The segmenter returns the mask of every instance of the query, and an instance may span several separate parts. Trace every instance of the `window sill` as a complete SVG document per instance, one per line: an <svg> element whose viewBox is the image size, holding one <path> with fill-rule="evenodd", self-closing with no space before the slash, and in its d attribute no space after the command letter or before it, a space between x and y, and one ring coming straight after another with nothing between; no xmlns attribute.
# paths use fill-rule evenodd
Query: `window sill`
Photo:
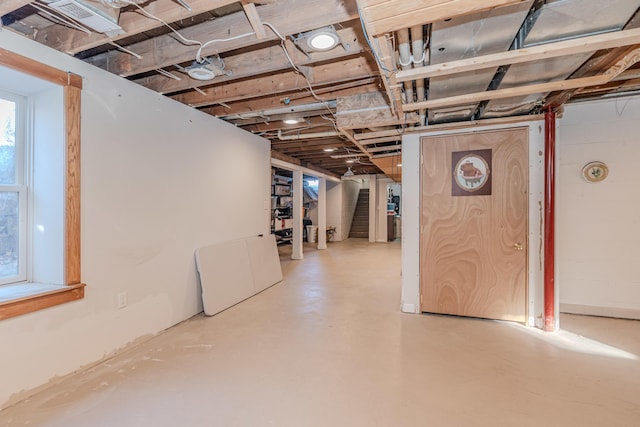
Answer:
<svg viewBox="0 0 640 427"><path fill-rule="evenodd" d="M6 319L28 313L62 304L84 298L84 290L85 284L69 285L57 285L34 283L25 283L0 287L0 320Z"/></svg>

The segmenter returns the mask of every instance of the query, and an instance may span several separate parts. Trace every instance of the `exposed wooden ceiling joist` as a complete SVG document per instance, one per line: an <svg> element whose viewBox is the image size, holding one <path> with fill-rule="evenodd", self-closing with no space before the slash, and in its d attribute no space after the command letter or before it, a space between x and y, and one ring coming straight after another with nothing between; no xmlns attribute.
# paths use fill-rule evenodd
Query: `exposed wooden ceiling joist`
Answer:
<svg viewBox="0 0 640 427"><path fill-rule="evenodd" d="M495 67L507 64L515 64L547 59L568 55L573 55L605 49L640 44L640 29L632 29L623 31L601 34L530 47L487 55L469 58L461 60L399 71L392 76L392 81L401 82L465 72Z"/></svg>
<svg viewBox="0 0 640 427"><path fill-rule="evenodd" d="M426 24L455 17L522 2L526 0L358 0L358 4L365 22L368 31L371 36L387 33L417 25Z"/></svg>
<svg viewBox="0 0 640 427"><path fill-rule="evenodd" d="M45 28L37 32L35 40L57 50L73 54L99 46L111 41L115 41L162 26L161 22L144 15L138 8L124 10L120 15L119 24L126 33L111 38L101 33L92 33L88 35L81 31L63 26L56 25ZM190 11L183 7L179 7L174 0L156 0L145 5L144 9L150 14L170 23L182 20L187 20L199 14L237 2L237 0L189 0L188 3L192 10Z"/></svg>
<svg viewBox="0 0 640 427"><path fill-rule="evenodd" d="M88 58L87 62L120 76L131 76L195 59L199 45L187 45L176 37L174 33L170 33L127 46L127 49L143 57L139 59L125 52L114 50ZM309 29L352 20L357 17L357 12L348 8L349 3L333 0L290 0L261 6L260 11L263 22L272 24L282 35L295 34ZM254 33L243 11L200 24L185 28L180 31L182 37L204 44L216 40L222 40L204 47L200 53L203 57L253 45L258 41L255 35L242 36ZM278 40L273 31L269 31L265 40ZM305 11L311 9L315 12L311 15Z"/></svg>
<svg viewBox="0 0 640 427"><path fill-rule="evenodd" d="M173 73L181 77L180 81L159 74L134 80L135 82L155 91L165 94L173 93L196 87L200 87L259 75L277 72L292 68L280 44L262 48L239 54L224 57L225 69L231 72L230 76L223 75L217 76L211 81L194 80L174 69ZM332 61L361 53L364 47L358 42L356 33L353 28L349 27L337 31L341 38L350 41L348 51L341 47L327 51L314 53L308 56L299 51L291 41L286 42L287 50L289 55L297 66L304 66L326 61Z"/></svg>
<svg viewBox="0 0 640 427"><path fill-rule="evenodd" d="M306 162L300 160L295 158L279 152L276 150L271 150L271 158L280 160L289 163L302 167L336 178L340 178L339 174Z"/></svg>
<svg viewBox="0 0 640 427"><path fill-rule="evenodd" d="M298 90L303 90L308 87L308 81L296 71L290 71L271 76L256 78L250 81L243 81L210 87L204 89L205 95L195 92L180 94L171 97L179 102L198 107L210 105L222 102L224 103L254 97L259 97ZM308 77L313 86L324 86L351 80L357 80L366 78L375 73L368 59L364 57L358 57L339 62L310 67Z"/></svg>
<svg viewBox="0 0 640 427"><path fill-rule="evenodd" d="M424 108L427 109L461 105L488 100L501 99L518 96L579 88L600 85L607 83L631 66L640 61L640 48L637 48L612 67L602 74L596 76L556 81L545 83L522 86L512 88L468 94L408 104L403 105L404 111L413 111Z"/></svg>
<svg viewBox="0 0 640 427"><path fill-rule="evenodd" d="M263 23L258 13L255 3L245 0L240 0L246 15L255 33L258 40L264 39L267 37L265 28Z"/></svg>
<svg viewBox="0 0 640 427"><path fill-rule="evenodd" d="M314 91L320 98L319 100L307 93L307 97L289 97L288 94L278 94L275 96L270 96L225 104L225 106L215 106L202 108L202 111L215 116L223 116L247 113L285 107L291 107L293 114L297 106L325 101L331 101L340 96L348 96L357 93L365 93L374 92L379 90L379 86L371 81L376 79L371 79L367 78L325 88L314 89Z"/></svg>

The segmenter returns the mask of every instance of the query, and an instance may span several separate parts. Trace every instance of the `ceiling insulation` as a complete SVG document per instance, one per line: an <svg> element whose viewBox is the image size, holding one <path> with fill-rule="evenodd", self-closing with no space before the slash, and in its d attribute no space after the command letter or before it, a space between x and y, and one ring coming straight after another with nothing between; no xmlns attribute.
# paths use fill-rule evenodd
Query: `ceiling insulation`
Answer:
<svg viewBox="0 0 640 427"><path fill-rule="evenodd" d="M537 19L524 41L524 47L559 41L574 37L578 35L584 36L622 29L640 6L640 0L615 0L604 2L600 0L557 0L546 3L537 13ZM571 55L539 61L511 65L498 88L503 89L532 84L566 79L595 52L582 53L584 54ZM518 114L526 114L542 102L547 93L489 101L481 117L490 118ZM593 16L598 16L597 21Z"/></svg>

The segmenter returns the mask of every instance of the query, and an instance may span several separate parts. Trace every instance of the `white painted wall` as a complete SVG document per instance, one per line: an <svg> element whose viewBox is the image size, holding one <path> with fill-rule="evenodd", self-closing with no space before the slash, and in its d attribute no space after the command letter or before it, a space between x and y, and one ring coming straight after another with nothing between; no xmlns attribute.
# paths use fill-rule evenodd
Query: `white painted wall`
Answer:
<svg viewBox="0 0 640 427"><path fill-rule="evenodd" d="M387 210L388 190L388 186L394 182L393 180L382 175L377 178L377 189L376 218L375 217L376 225L376 242L387 242Z"/></svg>
<svg viewBox="0 0 640 427"><path fill-rule="evenodd" d="M401 198L402 234L402 289L401 308L404 313L420 313L420 183L420 137L520 127L528 127L529 137L529 217L528 232L529 236L528 259L529 270L528 279L528 315L527 324L542 327L543 298L542 243L541 233L542 213L541 209L544 193L544 122L527 122L527 123L502 126L477 127L472 129L461 129L403 136L402 165L402 194Z"/></svg>
<svg viewBox="0 0 640 427"><path fill-rule="evenodd" d="M567 105L559 129L559 170L556 225L558 282L562 311L636 318L640 320L640 273L638 267L638 238L640 234L640 191L638 175L638 161L640 157L640 96L611 100ZM609 166L609 176L605 181L593 184L582 179L581 172L583 166L592 161L603 161Z"/></svg>
<svg viewBox="0 0 640 427"><path fill-rule="evenodd" d="M342 222L343 200L343 182L337 182L327 181L327 226L332 226L337 228L333 239L335 241L339 241L343 240L343 226Z"/></svg>
<svg viewBox="0 0 640 427"><path fill-rule="evenodd" d="M370 175L368 180L369 184L369 227L368 238L369 242L377 242L377 233L378 227L376 218L376 214L378 209L378 194L377 175Z"/></svg>
<svg viewBox="0 0 640 427"><path fill-rule="evenodd" d="M32 95L32 113L35 120L43 125L33 129L32 145L27 148L32 150L33 174L28 179L31 189L29 203L33 220L33 227L31 227L32 243L28 279L35 282L60 284L64 282L63 262L64 254L64 182L65 160L64 129L64 110L60 107L63 102L63 92L61 87L57 86Z"/></svg>
<svg viewBox="0 0 640 427"><path fill-rule="evenodd" d="M269 232L270 164L268 142L200 112L7 31L0 31L0 46L84 77L82 100L82 280L87 283L85 299L0 322L0 334L5 344L0 356L0 407L14 402L53 378L62 376L101 359L137 339L154 334L192 316L202 310L193 253L198 246ZM128 307L116 310L116 294L127 291Z"/></svg>
<svg viewBox="0 0 640 427"><path fill-rule="evenodd" d="M356 207L360 189L365 188L363 179L343 179L342 184L343 209L342 212L342 228L341 239L347 239L349 236L351 225Z"/></svg>

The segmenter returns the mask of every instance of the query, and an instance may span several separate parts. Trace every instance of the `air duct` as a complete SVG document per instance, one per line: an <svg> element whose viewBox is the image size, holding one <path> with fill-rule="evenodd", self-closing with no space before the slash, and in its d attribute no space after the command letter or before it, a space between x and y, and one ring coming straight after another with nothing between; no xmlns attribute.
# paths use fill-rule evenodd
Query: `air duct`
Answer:
<svg viewBox="0 0 640 427"><path fill-rule="evenodd" d="M297 140L315 138L319 138L334 137L342 135L338 131L333 131L310 133L306 133L300 134L300 133L292 135L282 135L282 131L278 129L278 139L283 141L290 140Z"/></svg>

